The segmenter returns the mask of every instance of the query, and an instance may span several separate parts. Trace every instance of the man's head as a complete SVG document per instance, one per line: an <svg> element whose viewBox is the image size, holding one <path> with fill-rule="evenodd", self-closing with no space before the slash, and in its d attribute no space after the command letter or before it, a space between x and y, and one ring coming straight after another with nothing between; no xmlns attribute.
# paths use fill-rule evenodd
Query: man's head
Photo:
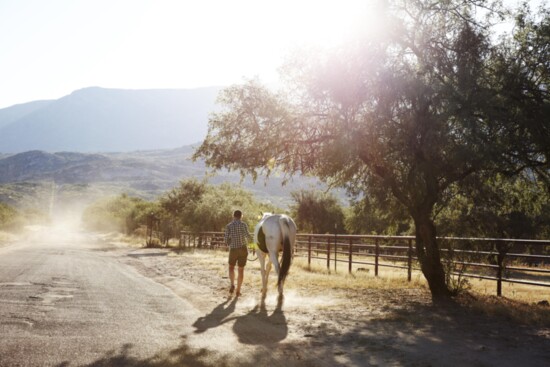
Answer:
<svg viewBox="0 0 550 367"><path fill-rule="evenodd" d="M239 210L235 210L233 214L233 217L236 219L241 219L242 215L242 212Z"/></svg>

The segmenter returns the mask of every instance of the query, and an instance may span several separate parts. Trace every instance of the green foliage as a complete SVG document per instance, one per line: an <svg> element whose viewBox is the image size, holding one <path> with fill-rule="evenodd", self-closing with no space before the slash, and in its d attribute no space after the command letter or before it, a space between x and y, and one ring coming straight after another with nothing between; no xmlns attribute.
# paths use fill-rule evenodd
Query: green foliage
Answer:
<svg viewBox="0 0 550 367"><path fill-rule="evenodd" d="M132 234L139 228L147 225L147 217L152 213L156 215L162 215L164 214L160 207L159 203L146 201L139 199L134 198L134 200L130 203L129 210L124 213L125 217L126 231L127 234ZM160 221L163 223L166 221Z"/></svg>
<svg viewBox="0 0 550 367"><path fill-rule="evenodd" d="M92 230L109 231L118 231L130 234L135 232L139 228L144 228L151 222L147 219L152 215L157 219L153 227L155 232L159 232L161 238L155 239L155 244L166 243L172 238L178 238L181 230L198 232L203 231L221 231L231 219L234 210L239 209L244 213L243 220L247 222L252 229L257 222L259 214L264 211L280 211L272 206L259 203L250 192L242 188L231 184L212 185L192 179L182 181L176 188L169 191L156 202L150 202L124 194L120 196L101 200L87 208L82 216L85 227Z"/></svg>
<svg viewBox="0 0 550 367"><path fill-rule="evenodd" d="M257 216L263 211L275 211L272 206L260 204L249 191L231 184L211 185L191 179L182 181L179 187L174 189L160 200L162 208L175 217L182 229L198 232L203 231L221 231L231 219L233 211L239 208L243 213L243 220L253 227L257 221Z"/></svg>
<svg viewBox="0 0 550 367"><path fill-rule="evenodd" d="M32 224L48 224L50 219L49 216L40 210L30 208L16 209L4 203L0 202L0 230L16 231L22 229L24 226Z"/></svg>
<svg viewBox="0 0 550 367"><path fill-rule="evenodd" d="M15 229L21 226L22 220L21 215L13 208L5 204L0 202L0 230L8 230Z"/></svg>
<svg viewBox="0 0 550 367"><path fill-rule="evenodd" d="M290 193L295 203L291 207L291 215L296 222L301 231L313 233L335 233L335 229L339 233L346 233L346 229L344 223L345 214L342 206L333 194L320 191L305 190L301 190Z"/></svg>
<svg viewBox="0 0 550 367"><path fill-rule="evenodd" d="M437 219L440 235L445 236L472 237L507 238L546 239L550 238L550 195L543 181L536 181L533 175L509 177L502 175L487 178L473 177L465 182L459 187L453 187L448 201L442 204ZM475 195L468 195L460 190L469 184L473 185L466 191Z"/></svg>
<svg viewBox="0 0 550 367"><path fill-rule="evenodd" d="M154 204L148 203L141 199L122 194L116 197L103 199L86 208L82 217L85 228L90 230L107 231L118 231L124 233L130 233L141 224L145 224L145 216L155 208Z"/></svg>
<svg viewBox="0 0 550 367"><path fill-rule="evenodd" d="M403 207L394 199L389 198L389 202L381 202L372 197L367 197L353 201L349 213L346 218L346 227L350 233L359 234L390 235L410 235L413 231L413 224Z"/></svg>

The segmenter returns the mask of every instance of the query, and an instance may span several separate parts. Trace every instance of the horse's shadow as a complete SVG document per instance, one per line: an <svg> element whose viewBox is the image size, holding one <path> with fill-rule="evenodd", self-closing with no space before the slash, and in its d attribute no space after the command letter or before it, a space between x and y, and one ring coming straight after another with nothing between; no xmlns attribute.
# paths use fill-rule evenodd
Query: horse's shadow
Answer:
<svg viewBox="0 0 550 367"><path fill-rule="evenodd" d="M288 327L286 318L282 309L283 303L283 299L279 297L276 307L270 315L265 304L265 297L262 297L260 302L251 310L245 315L239 316L227 317L236 310L235 309L237 298L228 299L216 307L207 315L197 319L193 325L196 328L195 333L201 333L211 328L214 328L234 320L233 331L241 343L254 345L263 344L275 344L285 339L288 334Z"/></svg>
<svg viewBox="0 0 550 367"><path fill-rule="evenodd" d="M235 318L235 322L233 326L233 330L241 343L257 345L260 344L274 344L280 342L286 338L288 334L288 327L286 318L282 308L283 302L283 298L278 298L277 306L271 314L269 314L265 304L265 297L262 297L260 303L245 315Z"/></svg>

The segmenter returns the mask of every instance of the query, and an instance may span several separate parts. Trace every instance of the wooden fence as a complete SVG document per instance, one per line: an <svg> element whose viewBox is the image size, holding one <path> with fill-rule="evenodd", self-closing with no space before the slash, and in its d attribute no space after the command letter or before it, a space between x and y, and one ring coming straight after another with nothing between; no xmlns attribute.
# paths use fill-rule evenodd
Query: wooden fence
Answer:
<svg viewBox="0 0 550 367"><path fill-rule="evenodd" d="M496 281L498 296L502 295L502 282L544 287L550 287L550 241L509 239L438 237L443 263L448 273L458 276ZM420 271L415 246L415 236L340 235L330 234L298 234L295 249L295 256L307 258L309 266L315 260L326 264L328 270L338 271L340 266L348 272L367 270L366 266L374 268L374 276L379 276L381 268L396 268L406 270L408 281L412 279L412 271ZM180 246L188 246L208 248L225 248L223 232L203 232L199 233L181 232Z"/></svg>

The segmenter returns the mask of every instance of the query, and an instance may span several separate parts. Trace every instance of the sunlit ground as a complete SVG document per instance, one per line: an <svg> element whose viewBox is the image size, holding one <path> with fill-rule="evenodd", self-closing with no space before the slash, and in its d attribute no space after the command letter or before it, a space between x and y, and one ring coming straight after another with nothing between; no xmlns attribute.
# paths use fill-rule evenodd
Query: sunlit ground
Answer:
<svg viewBox="0 0 550 367"><path fill-rule="evenodd" d="M351 291L361 289L428 289L424 276L418 271L413 271L410 283L407 279L407 270L399 269L380 267L378 277L374 276L374 266L363 266L361 271L354 270L350 275L346 264L339 265L335 271L333 263L327 270L326 261L314 260L309 266L306 258L296 257L291 270L291 275L287 278L285 295L288 295L286 302L292 303L292 295L299 291L321 291L325 289L335 289L345 291ZM503 297L531 304L544 300L550 300L550 287L538 287L504 282L502 286ZM227 254L223 251L195 250L190 253L186 251L185 256L192 256L204 266L216 271L220 277L226 276L227 270L225 262ZM487 296L496 296L496 289L497 285L495 281L472 279L468 279L469 288L476 294ZM256 260L248 263L247 268L249 276L245 278L244 287L252 288L261 287L259 275L259 266ZM273 291L276 278L273 271L270 276L270 284ZM320 296L319 302L324 302Z"/></svg>

